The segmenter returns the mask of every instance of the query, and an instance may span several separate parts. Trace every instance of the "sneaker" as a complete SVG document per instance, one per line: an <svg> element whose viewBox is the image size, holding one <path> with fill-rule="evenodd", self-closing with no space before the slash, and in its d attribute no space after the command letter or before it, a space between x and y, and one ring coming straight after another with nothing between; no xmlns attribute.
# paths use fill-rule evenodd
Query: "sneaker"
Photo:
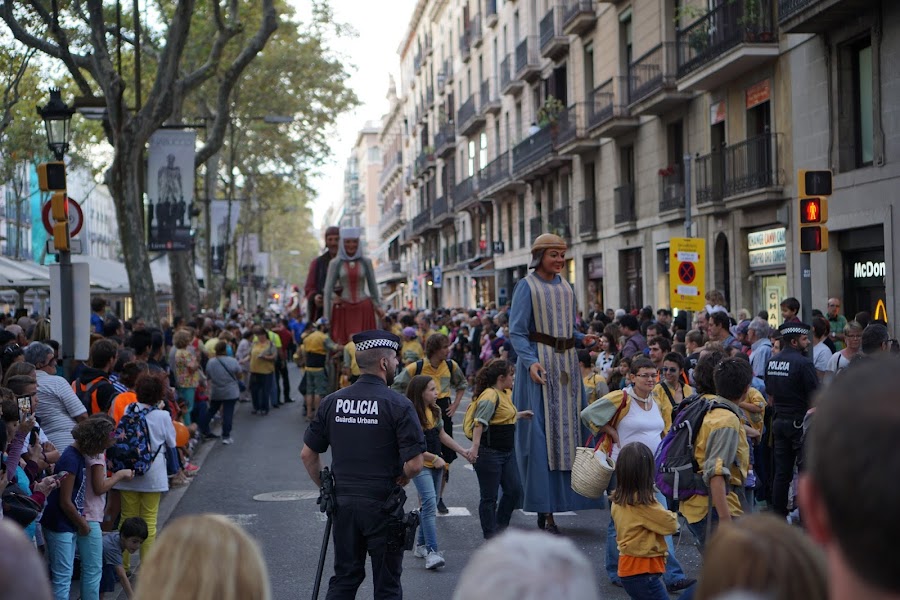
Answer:
<svg viewBox="0 0 900 600"><path fill-rule="evenodd" d="M184 471L190 473L198 471L200 468L197 466L193 464L188 464L184 467Z"/></svg>
<svg viewBox="0 0 900 600"><path fill-rule="evenodd" d="M222 444L226 445L230 445L233 444L233 440L230 436L222 439Z"/></svg>
<svg viewBox="0 0 900 600"><path fill-rule="evenodd" d="M445 566L445 560L441 552L436 551L432 551L427 554L425 563L426 569L433 570Z"/></svg>
<svg viewBox="0 0 900 600"><path fill-rule="evenodd" d="M413 555L418 558L426 558L428 554L427 547L424 545L420 545L416 544Z"/></svg>
<svg viewBox="0 0 900 600"><path fill-rule="evenodd" d="M219 435L211 432L202 435L205 440L210 440L219 439L220 437Z"/></svg>
<svg viewBox="0 0 900 600"><path fill-rule="evenodd" d="M697 580L692 578L686 578L679 580L672 584L666 586L668 592L675 593L683 591L695 584Z"/></svg>
<svg viewBox="0 0 900 600"><path fill-rule="evenodd" d="M438 502L437 506L437 510L439 514L444 515L448 514L449 510L444 503L442 497Z"/></svg>

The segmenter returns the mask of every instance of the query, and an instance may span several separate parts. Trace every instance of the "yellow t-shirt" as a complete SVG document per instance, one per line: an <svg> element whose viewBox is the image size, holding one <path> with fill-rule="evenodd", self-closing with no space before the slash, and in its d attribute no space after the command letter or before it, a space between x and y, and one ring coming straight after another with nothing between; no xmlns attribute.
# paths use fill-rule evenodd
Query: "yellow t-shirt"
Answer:
<svg viewBox="0 0 900 600"><path fill-rule="evenodd" d="M359 368L356 358L356 351L355 342L349 341L344 347L343 366L350 369L350 375L357 377L361 374Z"/></svg>
<svg viewBox="0 0 900 600"><path fill-rule="evenodd" d="M712 476L723 476L728 478L727 483L731 486L741 486L745 482L749 466L749 447L744 429L740 419L731 410L721 409L711 409L704 418L703 423L697 435L695 447L695 458L707 483ZM690 523L697 523L707 515L709 499L705 496L696 495L680 502L680 511ZM731 516L739 516L743 514L739 498L735 492L729 490L726 496ZM730 402L719 397L712 396L719 402L729 404L740 414L740 409Z"/></svg>
<svg viewBox="0 0 900 600"><path fill-rule="evenodd" d="M305 338L302 343L303 350L307 355L307 363L309 363L309 354L327 355L328 347L330 339L326 334L320 331L314 331ZM315 367L305 366L304 369L307 372L316 372L323 371L325 367Z"/></svg>
<svg viewBox="0 0 900 600"><path fill-rule="evenodd" d="M414 339L410 340L407 340L402 343L401 350L401 358L404 364L408 364L424 358L424 350L418 339Z"/></svg>
<svg viewBox="0 0 900 600"><path fill-rule="evenodd" d="M744 410L743 412L749 425L761 434L764 427L764 413L767 403L765 399L757 389L750 387L745 401L761 408L763 412L756 413Z"/></svg>
<svg viewBox="0 0 900 600"><path fill-rule="evenodd" d="M604 395L609 392L605 378L601 375L597 373L591 373L583 378L583 384L585 388L588 401L588 405L594 402Z"/></svg>
<svg viewBox="0 0 900 600"><path fill-rule="evenodd" d="M267 360L259 357L264 354L271 354L272 342L266 338L254 341L251 347L250 359L250 372L257 374L269 374L274 373L275 368L275 364L274 360Z"/></svg>
<svg viewBox="0 0 900 600"><path fill-rule="evenodd" d="M676 514L665 509L657 500L651 504L635 506L615 503L611 503L611 516L615 524L617 546L620 554L619 575L625 576L665 571L665 558L668 554L665 536L674 534L678 527ZM626 558L650 559L662 557L663 561L642 560L630 561Z"/></svg>
<svg viewBox="0 0 900 600"><path fill-rule="evenodd" d="M517 417L517 410L511 399L511 390L498 390L492 387L482 392L474 402L477 402L473 419L475 423L481 423L486 429L493 425L504 425L515 424Z"/></svg>
<svg viewBox="0 0 900 600"><path fill-rule="evenodd" d="M422 429L429 430L434 428L443 426L443 422L439 412L435 416L435 411L427 410L425 411L426 421L426 426ZM433 460L426 460L423 465L428 468L434 468Z"/></svg>

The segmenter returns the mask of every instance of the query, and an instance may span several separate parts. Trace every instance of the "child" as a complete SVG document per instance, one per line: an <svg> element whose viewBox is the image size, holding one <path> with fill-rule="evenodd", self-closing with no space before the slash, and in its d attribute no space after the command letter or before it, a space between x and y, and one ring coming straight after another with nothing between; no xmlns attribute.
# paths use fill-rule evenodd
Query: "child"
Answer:
<svg viewBox="0 0 900 600"><path fill-rule="evenodd" d="M401 347L401 361L404 366L417 361L425 357L424 349L418 339L418 333L414 327L407 327L402 330L404 340Z"/></svg>
<svg viewBox="0 0 900 600"><path fill-rule="evenodd" d="M100 599L102 600L105 593L114 591L117 578L129 599L135 595L123 564L123 551L134 555L139 549L148 536L148 529L147 524L141 517L131 517L124 521L119 531L104 534L102 542L103 553L102 555L103 561L102 578L100 584Z"/></svg>
<svg viewBox="0 0 900 600"><path fill-rule="evenodd" d="M479 517L485 540L492 537L508 526L513 511L521 500L523 492L514 450L515 423L518 418L529 419L533 416L532 410L518 411L510 398L513 381L513 367L505 360L497 359L489 362L476 375L474 422L469 460L474 463L480 491ZM501 487L503 491L498 504L498 492ZM479 453L483 456L479 461Z"/></svg>
<svg viewBox="0 0 900 600"><path fill-rule="evenodd" d="M660 578L665 570L667 551L665 536L673 534L677 531L677 519L676 514L665 509L656 498L654 486L654 457L649 447L639 442L632 442L623 447L618 456L615 474L617 485L612 497L611 515L615 525L617 546L619 551L618 574L625 590L632 599L667 600L669 596Z"/></svg>
<svg viewBox="0 0 900 600"><path fill-rule="evenodd" d="M115 424L110 416L104 413L96 413L88 419L79 423L75 431L81 430L79 447L83 449L86 465L85 482L84 517L90 528L88 535L79 535L76 540L79 555L81 559L81 597L85 599L96 598L100 586L103 564L103 552L101 527L104 517L104 495L118 482L131 480L134 475L131 469L118 470L112 477L107 478L107 468L105 450L113 445Z"/></svg>
<svg viewBox="0 0 900 600"><path fill-rule="evenodd" d="M327 375L325 370L329 352L344 350L342 346L333 342L328 333L330 325L327 319L321 318L315 322L315 330L306 336L300 347L301 359L304 366L304 376L306 380L306 393L305 400L307 412L306 421L312 421L317 412L321 398L329 393Z"/></svg>
<svg viewBox="0 0 900 600"><path fill-rule="evenodd" d="M800 310L800 303L795 297L789 297L781 302L780 306L783 322L799 322L798 314Z"/></svg>
<svg viewBox="0 0 900 600"><path fill-rule="evenodd" d="M436 511L436 500L440 495L442 478L446 462L441 456L441 443L468 458L469 452L444 431L441 412L436 402L438 391L435 381L431 376L417 375L410 380L406 393L414 406L426 439L425 465L421 472L415 477L414 481L421 504L421 526L418 532L415 556L426 559L426 568L430 570L437 569L446 563L438 548L435 525Z"/></svg>
<svg viewBox="0 0 900 600"><path fill-rule="evenodd" d="M608 386L603 376L593 370L593 360L588 350L579 350L578 355L584 387L585 387L588 399L588 405L610 392Z"/></svg>

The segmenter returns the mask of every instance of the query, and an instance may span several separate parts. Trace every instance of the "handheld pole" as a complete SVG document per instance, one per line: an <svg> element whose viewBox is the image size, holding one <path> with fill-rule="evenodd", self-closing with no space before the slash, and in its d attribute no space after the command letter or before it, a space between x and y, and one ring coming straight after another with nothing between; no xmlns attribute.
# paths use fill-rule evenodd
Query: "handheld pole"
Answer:
<svg viewBox="0 0 900 600"><path fill-rule="evenodd" d="M325 560L327 552L328 542L332 527L333 512L335 507L334 484L333 474L327 466L320 472L320 495L317 501L319 506L319 510L327 515L326 526L321 546L314 587L312 596L312 600L318 600L319 591L323 574Z"/></svg>

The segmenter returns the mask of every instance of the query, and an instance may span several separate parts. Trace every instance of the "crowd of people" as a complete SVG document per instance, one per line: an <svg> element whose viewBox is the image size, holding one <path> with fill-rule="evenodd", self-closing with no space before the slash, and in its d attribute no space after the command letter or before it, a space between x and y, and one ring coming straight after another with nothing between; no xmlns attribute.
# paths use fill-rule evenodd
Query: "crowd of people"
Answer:
<svg viewBox="0 0 900 600"><path fill-rule="evenodd" d="M451 465L461 457L473 466L479 485L478 517L485 540L502 539L517 507L537 514L537 528L560 535L554 513L611 507L602 574L634 598L664 598L673 592L708 599L734 589L763 593L759 578L788 579L786 563L803 572L774 597L824 597L827 588L821 544L832 561L847 561L839 575L849 590L865 575L877 589L894 589L890 577L862 565L852 553L868 541L837 526L835 508L847 495L824 480L829 453L804 450L818 438L819 404L833 429L849 383L874 374L875 363L891 378L897 370L873 357L898 351L884 323L863 312L847 321L835 297L805 325L797 299L784 299L777 328L771 314L729 309L721 292L708 292L706 309L690 316L663 309L577 311L571 287L561 278L566 244L554 235L535 240L531 274L517 284L510 307L383 311L370 296L361 301L354 294L336 304L362 302L397 341L393 361L382 361L383 381L405 397L424 442L421 468L408 473L418 496L421 524L413 550L429 571L445 566L434 518L449 511L442 497L450 484ZM130 557L139 550L144 565L176 565L187 541L156 542L161 494L189 484L199 471L191 459L200 443L233 444L235 406L244 401L256 419L295 400L287 366L292 359L302 368L299 389L310 431L321 433L321 403L334 391L354 384L374 366L358 362L348 313L336 334L330 317L336 306L315 295L304 319L297 304L283 314L208 313L151 328L138 317L124 322L109 313L103 300L94 298L90 358L65 374L46 320L23 317L0 328L0 386L3 511L45 558L53 598L68 598L75 575L83 598L99 598L119 583L128 596L148 597L140 581L133 587ZM576 448L587 445L612 461L616 469L602 498L582 496L571 485ZM350 232L341 235L340 270L324 262L326 285L366 286L367 275L355 271L361 258ZM691 536L707 559L699 583L683 573L672 539L677 536ZM739 576L722 576L724 556L751 556L754 564ZM783 561L759 554L757 541L776 547ZM883 434L867 413L846 417ZM454 416L461 412L465 445L454 438ZM867 383L876 398L891 389ZM234 557L244 552L238 529ZM809 526L811 538L788 524Z"/></svg>

